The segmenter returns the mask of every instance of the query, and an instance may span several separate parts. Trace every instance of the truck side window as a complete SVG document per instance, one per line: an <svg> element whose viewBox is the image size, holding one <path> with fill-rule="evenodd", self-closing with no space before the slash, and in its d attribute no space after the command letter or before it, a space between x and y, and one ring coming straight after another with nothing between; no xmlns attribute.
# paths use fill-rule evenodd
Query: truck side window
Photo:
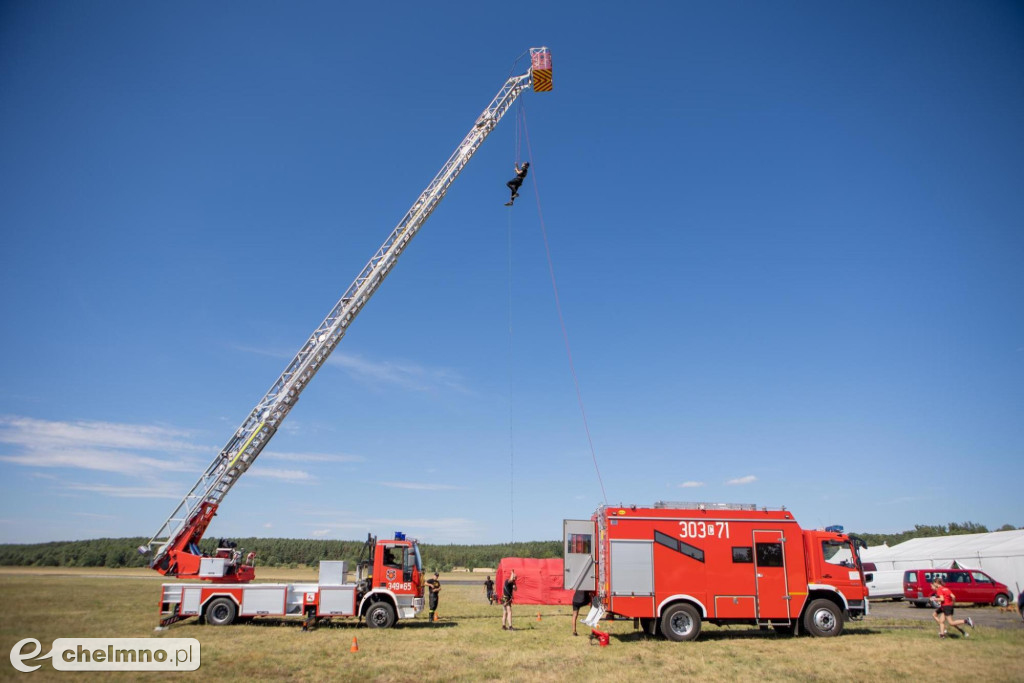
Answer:
<svg viewBox="0 0 1024 683"><path fill-rule="evenodd" d="M693 559L703 563L705 560L705 555L703 550L661 532L655 530L655 542L659 544L681 553Z"/></svg>
<svg viewBox="0 0 1024 683"><path fill-rule="evenodd" d="M782 543L756 543L757 559L757 565L760 567L784 567Z"/></svg>
<svg viewBox="0 0 1024 683"><path fill-rule="evenodd" d="M592 554L591 548L592 534L570 534L568 535L566 552L576 554Z"/></svg>
<svg viewBox="0 0 1024 683"><path fill-rule="evenodd" d="M732 558L734 563L753 563L753 547L732 547Z"/></svg>
<svg viewBox="0 0 1024 683"><path fill-rule="evenodd" d="M972 574L975 582L980 583L992 583L993 581L986 575L980 572L974 571Z"/></svg>

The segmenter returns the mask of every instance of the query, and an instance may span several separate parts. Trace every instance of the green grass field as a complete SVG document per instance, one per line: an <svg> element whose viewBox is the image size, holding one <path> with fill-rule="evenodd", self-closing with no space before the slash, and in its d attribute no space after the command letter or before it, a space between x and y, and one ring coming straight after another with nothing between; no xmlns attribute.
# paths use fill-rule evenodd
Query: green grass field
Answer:
<svg viewBox="0 0 1024 683"><path fill-rule="evenodd" d="M229 680L242 679L443 681L452 680L678 680L690 677L713 681L758 680L883 681L931 679L985 681L1024 681L1024 629L977 629L970 639L937 639L933 623L873 618L847 625L846 634L834 639L790 638L749 627L718 628L706 625L699 640L685 644L639 636L630 621L604 622L602 628L613 634L610 647L592 646L581 623L579 637L572 637L570 607L515 606L516 632L500 629L500 607L487 605L481 585L445 584L436 625L421 617L389 630L374 630L342 620L329 627L303 633L298 622L280 622L222 627L199 626L192 619L155 634L160 577L147 570L39 570L6 568L0 572L0 679L65 680L86 675L55 671L48 663L32 674L18 673L10 665L9 652L15 643L30 636L42 642L44 654L58 637L161 637L196 638L202 645L202 665L198 672L101 674L103 680L211 676ZM315 571L310 569L262 573L262 579L315 581ZM463 573L446 578L483 580ZM360 651L349 652L355 637Z"/></svg>

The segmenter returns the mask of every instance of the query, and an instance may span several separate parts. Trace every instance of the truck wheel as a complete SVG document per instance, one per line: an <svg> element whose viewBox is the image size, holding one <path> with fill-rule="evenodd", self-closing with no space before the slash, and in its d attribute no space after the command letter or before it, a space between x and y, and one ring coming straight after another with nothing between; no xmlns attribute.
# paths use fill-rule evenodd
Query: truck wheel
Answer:
<svg viewBox="0 0 1024 683"><path fill-rule="evenodd" d="M661 632L667 639L678 642L694 640L699 635L701 628L701 617L696 608L686 603L678 603L666 609L661 618Z"/></svg>
<svg viewBox="0 0 1024 683"><path fill-rule="evenodd" d="M1009 597L1005 594L1000 593L995 597L994 601L994 605L1000 607L1006 607L1009 603Z"/></svg>
<svg viewBox="0 0 1024 683"><path fill-rule="evenodd" d="M231 624L235 619L237 611L236 605L230 598L224 597L219 597L211 601L207 606L205 612L205 616L207 623L216 626L225 626Z"/></svg>
<svg viewBox="0 0 1024 683"><path fill-rule="evenodd" d="M395 612L392 606L386 602L377 602L372 604L367 612L366 617L367 624L372 628L390 628L395 622Z"/></svg>
<svg viewBox="0 0 1024 683"><path fill-rule="evenodd" d="M832 601L824 599L816 599L809 604L804 615L804 629L814 637L832 637L840 635L843 630L843 620L841 611Z"/></svg>

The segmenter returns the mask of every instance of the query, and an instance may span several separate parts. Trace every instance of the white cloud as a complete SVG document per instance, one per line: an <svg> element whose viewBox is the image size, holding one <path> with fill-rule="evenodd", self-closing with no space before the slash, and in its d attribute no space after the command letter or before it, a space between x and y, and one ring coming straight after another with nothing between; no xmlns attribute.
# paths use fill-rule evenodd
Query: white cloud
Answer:
<svg viewBox="0 0 1024 683"><path fill-rule="evenodd" d="M375 386L382 384L392 385L413 391L430 393L442 390L447 390L465 394L473 393L465 384L463 379L456 371L446 368L431 368L409 362L383 361L375 361L353 354L337 352L328 360L328 364L345 370L354 378L368 385Z"/></svg>
<svg viewBox="0 0 1024 683"><path fill-rule="evenodd" d="M283 460L297 462L316 462L343 463L366 462L365 456L343 454L301 453L278 452L277 451L267 450L261 456L262 459L269 460Z"/></svg>
<svg viewBox="0 0 1024 683"><path fill-rule="evenodd" d="M268 478L292 482L312 481L313 477L308 472L301 470L289 470L272 468L254 467L247 472L254 477Z"/></svg>
<svg viewBox="0 0 1024 683"><path fill-rule="evenodd" d="M481 534L482 528L477 521L465 518L367 518L345 517L336 521L323 519L313 526L327 526L311 531L312 535L317 537L332 534L339 536L350 535L350 531L354 530L363 534L368 531L389 534L395 530L401 530L411 537L430 543L432 538L445 539L445 543L456 542L471 542Z"/></svg>
<svg viewBox="0 0 1024 683"><path fill-rule="evenodd" d="M0 456L0 461L31 467L59 467L76 468L128 474L143 474L154 470L169 471L195 471L195 465L179 461L171 461L110 451L79 449L70 448L62 451L42 449L13 456Z"/></svg>
<svg viewBox="0 0 1024 683"><path fill-rule="evenodd" d="M678 485L679 488L693 488L702 487L706 485L704 482L694 481L687 481Z"/></svg>
<svg viewBox="0 0 1024 683"><path fill-rule="evenodd" d="M354 515L355 513L343 510L328 510L320 508L311 508L300 511L302 515L313 517L324 517L345 518ZM319 522L316 524L321 524L324 522Z"/></svg>
<svg viewBox="0 0 1024 683"><path fill-rule="evenodd" d="M207 448L179 439L186 434L181 430L151 425L144 425L90 421L62 422L15 416L2 416L0 420L0 442L32 446L41 444L95 446L124 449L179 451L199 451Z"/></svg>
<svg viewBox="0 0 1024 683"><path fill-rule="evenodd" d="M396 386L413 391L431 393L443 390L453 391L464 394L473 394L459 373L450 368L433 368L406 361L385 360L381 361L372 360L356 354L336 351L328 358L327 365L346 371L352 377L363 384L374 388L384 385ZM285 359L293 359L293 354L285 354L281 352L239 345L235 347L238 351Z"/></svg>
<svg viewBox="0 0 1024 683"><path fill-rule="evenodd" d="M144 476L159 471L194 471L199 467L193 459L180 454L207 451L205 447L181 439L188 434L178 430L150 425L123 424L92 421L53 421L17 416L2 416L0 420L0 443L15 447L12 454L0 456L0 461L28 467L49 468L75 468ZM178 454L178 457L164 457L166 453ZM153 455L141 455L140 452L153 451Z"/></svg>
<svg viewBox="0 0 1024 683"><path fill-rule="evenodd" d="M897 497L892 499L876 501L875 505L903 505L909 503L920 503L921 501L934 500L938 495L926 496L922 495L920 496L905 496Z"/></svg>
<svg viewBox="0 0 1024 683"><path fill-rule="evenodd" d="M464 487L442 484L435 484L416 482L380 482L381 486L410 490L440 491L455 490L465 490Z"/></svg>
<svg viewBox="0 0 1024 683"><path fill-rule="evenodd" d="M724 483L727 485L743 485L752 483L757 480L756 476L752 475L747 475L745 476L729 480Z"/></svg>
<svg viewBox="0 0 1024 683"><path fill-rule="evenodd" d="M124 498L162 498L177 499L182 497L182 492L165 487L157 486L119 486L103 484L94 484L72 483L64 487L66 490L96 493L107 497Z"/></svg>

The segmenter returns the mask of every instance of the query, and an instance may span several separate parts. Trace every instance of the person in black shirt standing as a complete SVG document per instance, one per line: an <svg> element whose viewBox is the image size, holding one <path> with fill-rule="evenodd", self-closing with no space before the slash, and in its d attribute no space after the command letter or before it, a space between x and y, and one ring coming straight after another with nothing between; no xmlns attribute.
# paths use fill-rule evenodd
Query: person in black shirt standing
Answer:
<svg viewBox="0 0 1024 683"><path fill-rule="evenodd" d="M512 624L512 608L514 593L517 589L516 582L516 575L513 569L503 584L502 601L503 610L502 619L502 630L514 630Z"/></svg>
<svg viewBox="0 0 1024 683"><path fill-rule="evenodd" d="M492 605L495 599L494 590L494 582L489 575L488 575L484 583L486 596L490 605Z"/></svg>
<svg viewBox="0 0 1024 683"><path fill-rule="evenodd" d="M432 578L427 581L426 584L429 590L429 615L428 619L431 623L435 621L435 613L437 609L439 597L439 593L441 589L438 572L435 572Z"/></svg>

